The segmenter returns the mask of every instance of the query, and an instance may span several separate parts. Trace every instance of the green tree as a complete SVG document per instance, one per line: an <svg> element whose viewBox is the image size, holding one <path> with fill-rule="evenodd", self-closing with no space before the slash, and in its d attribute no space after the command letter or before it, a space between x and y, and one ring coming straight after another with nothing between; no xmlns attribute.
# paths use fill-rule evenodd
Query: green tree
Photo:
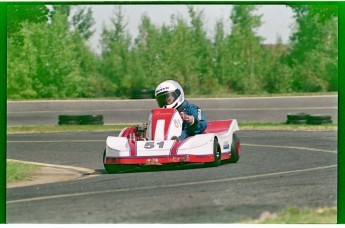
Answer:
<svg viewBox="0 0 345 228"><path fill-rule="evenodd" d="M87 80L82 76L81 59L76 51L76 47L81 45L82 39L76 40L76 35L68 30L68 25L67 16L55 11L51 23L24 23L22 28L17 34L23 37L23 41L21 45L15 43L13 39L9 37L8 56L8 94L9 98L54 98L77 97L84 96L87 84Z"/></svg>
<svg viewBox="0 0 345 228"><path fill-rule="evenodd" d="M304 5L302 6L294 6L293 9L296 18L297 28L291 37L290 47L291 51L287 59L289 65L293 70L294 81L293 82L294 90L306 92L327 91L333 91L337 90L338 66L338 20L337 16L329 16L325 20L323 14L314 13L318 11L314 9L314 5ZM319 17L323 17L322 21ZM316 9L320 9L318 6Z"/></svg>
<svg viewBox="0 0 345 228"><path fill-rule="evenodd" d="M21 45L17 43L15 38L12 36L8 38L7 49L7 94L8 98L16 99L21 98L34 98L38 97L36 92L34 88L34 79L36 75L37 67L36 57L37 49L30 40L30 35L26 32L22 32L18 34L22 37L22 43ZM23 23L24 28L27 26L27 22Z"/></svg>
<svg viewBox="0 0 345 228"><path fill-rule="evenodd" d="M215 29L215 36L213 46L213 71L219 82L222 83L225 81L224 72L223 59L226 58L227 50L224 28L224 24L223 20L219 20L216 22Z"/></svg>
<svg viewBox="0 0 345 228"><path fill-rule="evenodd" d="M130 63L130 55L129 50L131 43L131 38L126 29L126 23L124 18L124 14L121 7L117 7L114 11L114 17L111 18L111 27L109 28L104 27L102 33L101 37L102 57L101 74L103 75L111 82L109 86L113 91L113 96L124 96L128 95L131 85L127 82L132 80L129 73Z"/></svg>
<svg viewBox="0 0 345 228"><path fill-rule="evenodd" d="M164 54L165 60L164 62L166 69L164 73L164 77L160 80L172 79L176 80L184 87L185 93L190 94L190 89L193 85L189 83L194 74L193 70L194 68L192 48L190 44L192 39L190 31L187 22L179 15L172 15L170 25L165 28L165 37Z"/></svg>
<svg viewBox="0 0 345 228"><path fill-rule="evenodd" d="M21 43L23 38L17 33L17 32L21 30L23 23L28 23L26 22L35 23L43 23L48 21L51 16L47 7L48 6L42 5L26 5L18 4L12 3L14 4L8 4L7 7L7 37L12 38L12 42L17 42Z"/></svg>
<svg viewBox="0 0 345 228"><path fill-rule="evenodd" d="M86 40L87 40L93 35L95 31L92 27L95 23L95 21L92 15L92 11L90 7L79 7L76 9L76 13L72 16L72 24L74 29L78 31L81 36Z"/></svg>
<svg viewBox="0 0 345 228"><path fill-rule="evenodd" d="M262 64L266 69L263 79L263 83L265 91L271 93L287 93L292 92L292 75L291 68L283 61L288 52L287 46L283 44L281 38L278 38L277 44L273 45L263 45L265 49L264 61L269 64Z"/></svg>
<svg viewBox="0 0 345 228"><path fill-rule="evenodd" d="M229 53L223 61L223 67L225 68L223 77L230 90L237 91L243 93L256 93L263 90L262 78L263 74L262 69L262 60L263 52L261 43L262 43L263 38L257 35L256 34L256 30L261 26L261 15L254 15L254 11L258 8L254 5L235 5L232 10L230 18L232 23L231 33L228 40L227 49Z"/></svg>
<svg viewBox="0 0 345 228"><path fill-rule="evenodd" d="M203 11L196 11L193 6L188 6L189 18L190 16L191 29L190 33L191 33L190 45L192 54L192 60L193 74L188 77L188 84L193 94L209 94L217 91L217 87L218 83L216 78L212 71L212 49L212 45L210 41L207 37L204 27L204 15ZM194 78L192 77L194 74Z"/></svg>
<svg viewBox="0 0 345 228"><path fill-rule="evenodd" d="M142 85L146 84L152 86L156 85L156 81L161 80L162 76L159 72L161 67L162 55L161 55L163 50L160 50L159 46L160 46L159 40L160 36L159 31L152 23L150 18L146 15L141 16L141 22L139 26L139 35L135 40L136 52L140 60L142 69L144 69L144 75L142 75L143 83Z"/></svg>

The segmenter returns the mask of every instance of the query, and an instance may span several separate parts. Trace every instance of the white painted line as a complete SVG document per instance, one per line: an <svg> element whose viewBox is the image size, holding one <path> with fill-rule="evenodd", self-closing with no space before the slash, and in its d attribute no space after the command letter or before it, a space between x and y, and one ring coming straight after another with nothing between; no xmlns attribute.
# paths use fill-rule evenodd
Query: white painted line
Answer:
<svg viewBox="0 0 345 228"><path fill-rule="evenodd" d="M304 172L309 172L327 169L334 168L338 165L328 165L330 166L325 166L310 168L295 170L278 172L263 174L253 175L241 177L228 178L215 180L204 181L200 181L184 183L166 185L156 186L151 186L134 188L122 189L117 189L100 191L86 192L78 193L64 194L48 196L28 198L26 199L10 200L6 202L7 204L20 203L47 200L54 199L58 199L72 197L88 196L98 194L103 194L121 192L126 192L142 190L152 190L162 188L172 188L179 187L196 185L205 184L211 184L223 182L238 181L242 180L255 179L265 177L269 177L285 175Z"/></svg>

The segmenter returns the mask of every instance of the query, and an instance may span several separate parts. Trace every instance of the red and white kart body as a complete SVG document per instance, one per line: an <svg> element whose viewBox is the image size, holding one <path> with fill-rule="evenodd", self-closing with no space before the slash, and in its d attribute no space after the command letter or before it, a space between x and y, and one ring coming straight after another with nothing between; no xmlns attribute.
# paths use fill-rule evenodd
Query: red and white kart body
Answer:
<svg viewBox="0 0 345 228"><path fill-rule="evenodd" d="M214 166L220 165L221 161L237 162L240 154L240 141L234 133L239 130L238 124L236 119L213 121L208 121L207 129L201 134L189 137L181 141L171 140L172 136L179 136L182 131L182 120L178 111L174 109L157 108L152 110L147 124L144 128L137 126L124 128L120 133L118 137L108 136L106 142L106 147L103 158L103 161L106 171L110 173L121 171L123 167L127 167L135 165L158 165L188 163L207 163Z"/></svg>

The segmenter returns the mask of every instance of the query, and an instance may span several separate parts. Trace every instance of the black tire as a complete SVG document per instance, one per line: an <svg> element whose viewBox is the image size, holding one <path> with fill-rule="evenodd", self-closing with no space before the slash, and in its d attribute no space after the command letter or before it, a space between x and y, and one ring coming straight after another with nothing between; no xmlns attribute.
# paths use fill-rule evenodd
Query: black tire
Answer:
<svg viewBox="0 0 345 228"><path fill-rule="evenodd" d="M309 120L308 119L307 124L314 125L320 125L325 124L332 123L332 120Z"/></svg>
<svg viewBox="0 0 345 228"><path fill-rule="evenodd" d="M103 158L103 164L106 172L110 174L117 173L118 173L122 170L121 169L120 165L115 165L105 164L105 159L106 149L104 149Z"/></svg>
<svg viewBox="0 0 345 228"><path fill-rule="evenodd" d="M214 161L207 163L207 166L212 167L216 167L220 165L221 163L221 151L220 146L218 142L217 138L215 138L214 141L213 149Z"/></svg>
<svg viewBox="0 0 345 228"><path fill-rule="evenodd" d="M79 116L77 115L59 115L59 121L79 121Z"/></svg>
<svg viewBox="0 0 345 228"><path fill-rule="evenodd" d="M59 115L59 119L58 124L61 125L78 125L80 121L79 116L75 115Z"/></svg>
<svg viewBox="0 0 345 228"><path fill-rule="evenodd" d="M135 172L139 170L139 166L137 165L128 165L110 164L104 164L105 171L109 174L126 173Z"/></svg>
<svg viewBox="0 0 345 228"><path fill-rule="evenodd" d="M230 156L231 155L230 159L228 159L228 162L231 163L237 163L239 161L240 155L240 141L237 135L234 132L233 136L233 140L231 146L231 152Z"/></svg>
<svg viewBox="0 0 345 228"><path fill-rule="evenodd" d="M106 173L111 174L113 174L125 172L129 172L135 170L135 167L136 169L137 165L128 165L110 164L105 164L105 156L106 150L105 148L103 155L103 163Z"/></svg>
<svg viewBox="0 0 345 228"><path fill-rule="evenodd" d="M155 90L154 92L154 90L144 89L133 89L132 92L132 99L153 99L154 97Z"/></svg>
<svg viewBox="0 0 345 228"><path fill-rule="evenodd" d="M311 115L308 117L307 124L318 125L330 123L332 123L332 117L329 115Z"/></svg>
<svg viewBox="0 0 345 228"><path fill-rule="evenodd" d="M290 124L306 124L307 122L307 120L287 120L287 122L285 123Z"/></svg>
<svg viewBox="0 0 345 228"><path fill-rule="evenodd" d="M101 121L103 121L103 115L80 115L79 118L80 121L83 122Z"/></svg>
<svg viewBox="0 0 345 228"><path fill-rule="evenodd" d="M308 120L331 120L332 117L329 115L310 115L308 118Z"/></svg>
<svg viewBox="0 0 345 228"><path fill-rule="evenodd" d="M289 124L306 124L307 122L307 120L310 115L306 113L288 113L287 115L287 119L286 123Z"/></svg>
<svg viewBox="0 0 345 228"><path fill-rule="evenodd" d="M310 115L306 113L288 113L287 116L287 120L307 120Z"/></svg>
<svg viewBox="0 0 345 228"><path fill-rule="evenodd" d="M59 118L59 125L79 125L77 124L86 125L97 125L104 124L103 119L103 115L60 115Z"/></svg>
<svg viewBox="0 0 345 228"><path fill-rule="evenodd" d="M59 121L58 124L61 125L79 125L79 121L75 121L73 120L71 121Z"/></svg>

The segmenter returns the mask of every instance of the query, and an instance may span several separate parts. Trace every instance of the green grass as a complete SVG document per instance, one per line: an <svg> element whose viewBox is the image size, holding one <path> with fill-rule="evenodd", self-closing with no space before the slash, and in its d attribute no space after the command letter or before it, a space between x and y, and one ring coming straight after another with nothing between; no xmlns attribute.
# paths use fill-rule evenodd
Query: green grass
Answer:
<svg viewBox="0 0 345 228"><path fill-rule="evenodd" d="M35 133L63 132L108 132L121 131L124 127L133 126L140 123L121 123L123 124L99 125L53 125L31 126L7 126L7 134ZM310 125L302 124L297 125L281 123L251 123L243 122L239 124L240 130L273 130L296 131L337 131L337 124Z"/></svg>
<svg viewBox="0 0 345 228"><path fill-rule="evenodd" d="M275 123L269 123L265 122L255 123L246 122L243 122L239 123L240 130L269 130L271 131L275 130L294 131L337 131L337 127L338 125L334 123L328 124L317 125L301 124L295 124Z"/></svg>
<svg viewBox="0 0 345 228"><path fill-rule="evenodd" d="M250 221L246 221L242 223L269 224L337 224L337 209L333 207L331 208L323 208L313 209L303 208L291 207L284 210L278 213L263 213L258 220Z"/></svg>
<svg viewBox="0 0 345 228"><path fill-rule="evenodd" d="M123 124L105 125L48 125L32 126L28 125L24 126L8 126L7 129L7 134L26 133L39 133L60 132L104 132L119 131L126 127L130 126L134 126L136 124L132 124L131 123L127 124Z"/></svg>
<svg viewBox="0 0 345 228"><path fill-rule="evenodd" d="M40 168L37 166L29 164L18 162L11 161L7 161L6 168L6 177L7 183L9 183L26 180L31 180L30 173L30 172L39 170Z"/></svg>

